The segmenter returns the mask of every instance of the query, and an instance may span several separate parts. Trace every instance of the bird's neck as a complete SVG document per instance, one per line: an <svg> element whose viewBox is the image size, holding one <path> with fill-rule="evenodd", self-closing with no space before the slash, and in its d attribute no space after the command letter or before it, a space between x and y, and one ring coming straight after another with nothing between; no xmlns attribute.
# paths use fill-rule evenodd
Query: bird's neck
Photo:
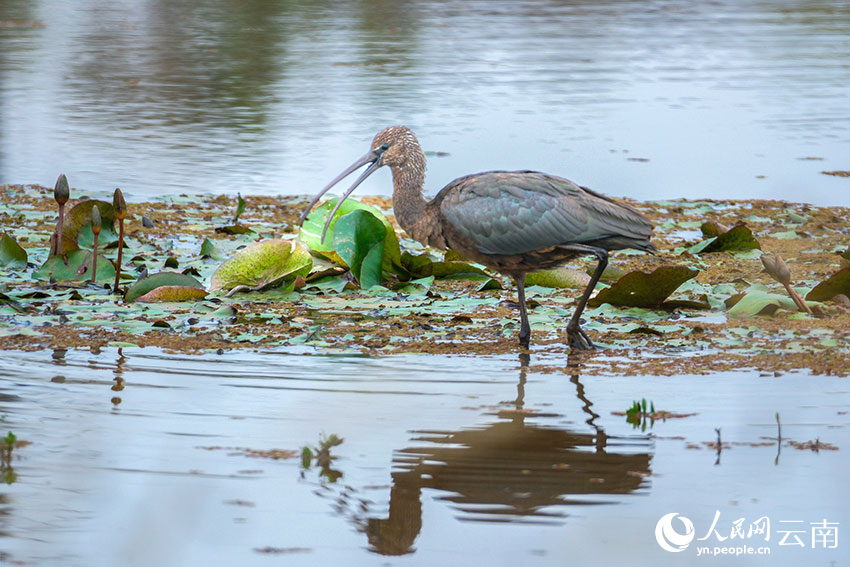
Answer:
<svg viewBox="0 0 850 567"><path fill-rule="evenodd" d="M431 239L430 234L433 230L433 223L429 222L430 218L426 213L427 203L422 193L424 182L425 172L424 155L419 159L413 159L401 166L392 168L394 186L393 199L393 208L395 216L400 226L414 239L427 245Z"/></svg>

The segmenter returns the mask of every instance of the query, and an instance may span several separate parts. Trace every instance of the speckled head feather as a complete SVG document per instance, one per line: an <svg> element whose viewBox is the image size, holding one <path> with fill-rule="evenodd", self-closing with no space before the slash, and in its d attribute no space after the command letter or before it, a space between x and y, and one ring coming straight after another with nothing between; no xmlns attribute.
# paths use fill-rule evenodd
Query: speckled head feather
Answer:
<svg viewBox="0 0 850 567"><path fill-rule="evenodd" d="M414 173L424 177L426 165L424 153L414 133L408 128L404 126L390 126L378 133L373 140L371 147L375 149L386 144L387 148L381 159L381 164L396 168L401 168L412 174Z"/></svg>

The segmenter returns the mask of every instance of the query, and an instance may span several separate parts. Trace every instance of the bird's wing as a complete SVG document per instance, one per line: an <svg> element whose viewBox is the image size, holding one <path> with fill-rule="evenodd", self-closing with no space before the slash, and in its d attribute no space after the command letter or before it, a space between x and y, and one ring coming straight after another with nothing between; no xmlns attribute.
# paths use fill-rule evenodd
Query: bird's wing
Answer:
<svg viewBox="0 0 850 567"><path fill-rule="evenodd" d="M647 242L652 234L652 225L641 215L631 208L581 187L566 179L531 171L508 172L494 171L465 177L455 180L440 192L440 211L453 230L478 246L481 252L487 254L518 254L570 243L590 243L610 238Z"/></svg>

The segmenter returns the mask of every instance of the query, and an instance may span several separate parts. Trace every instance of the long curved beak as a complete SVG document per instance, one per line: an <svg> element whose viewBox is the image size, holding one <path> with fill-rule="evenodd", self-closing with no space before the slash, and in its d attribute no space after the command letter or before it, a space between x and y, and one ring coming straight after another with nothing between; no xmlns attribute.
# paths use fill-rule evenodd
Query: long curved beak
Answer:
<svg viewBox="0 0 850 567"><path fill-rule="evenodd" d="M313 199L306 210L302 213L301 220L302 225L312 209L325 193L349 175L364 165L370 164L363 172L345 192L327 218L322 234L321 241L323 242L332 219L339 209L341 205L358 186L371 174L382 166L381 158L386 149L384 146L371 150L362 156L335 178L318 193Z"/></svg>

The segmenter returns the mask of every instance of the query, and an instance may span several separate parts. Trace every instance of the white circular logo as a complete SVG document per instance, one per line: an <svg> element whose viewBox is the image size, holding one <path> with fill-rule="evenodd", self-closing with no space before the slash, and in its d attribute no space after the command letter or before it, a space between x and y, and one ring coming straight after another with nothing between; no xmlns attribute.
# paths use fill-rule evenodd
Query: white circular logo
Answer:
<svg viewBox="0 0 850 567"><path fill-rule="evenodd" d="M687 518L680 516L679 517L685 527L685 534L680 534L673 528L672 523L673 519L677 516L677 512L664 515L657 523L655 530L655 536L658 543L663 549L669 552L680 552L686 549L695 536L694 528L692 522Z"/></svg>

